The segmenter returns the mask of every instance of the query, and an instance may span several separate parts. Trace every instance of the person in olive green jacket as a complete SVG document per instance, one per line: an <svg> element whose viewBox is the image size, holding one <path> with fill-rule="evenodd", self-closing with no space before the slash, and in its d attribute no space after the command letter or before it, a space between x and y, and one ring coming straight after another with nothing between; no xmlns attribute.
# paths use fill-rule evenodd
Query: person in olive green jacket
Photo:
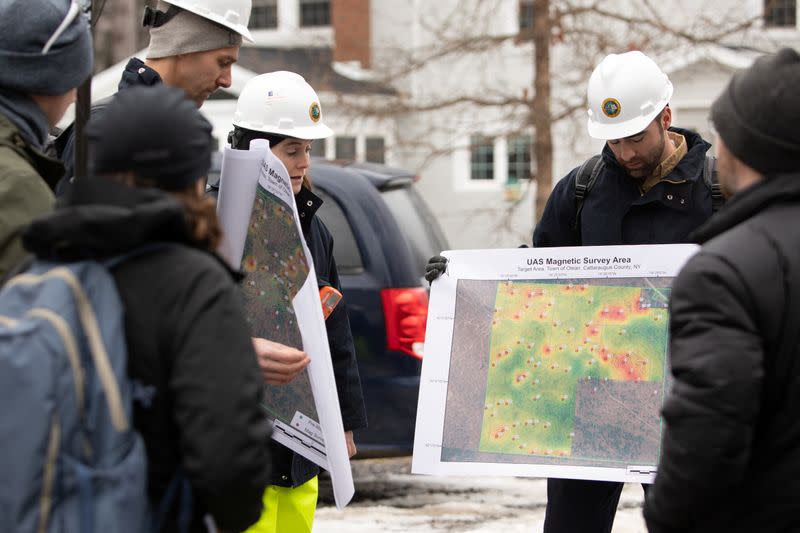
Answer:
<svg viewBox="0 0 800 533"><path fill-rule="evenodd" d="M59 161L44 154L49 131L61 118L76 96L76 89L91 73L93 57L91 34L87 17L82 13L76 0L1 0L0 5L0 281L26 256L20 241L21 232L32 219L50 210L54 202L53 189L63 173L63 167Z"/></svg>

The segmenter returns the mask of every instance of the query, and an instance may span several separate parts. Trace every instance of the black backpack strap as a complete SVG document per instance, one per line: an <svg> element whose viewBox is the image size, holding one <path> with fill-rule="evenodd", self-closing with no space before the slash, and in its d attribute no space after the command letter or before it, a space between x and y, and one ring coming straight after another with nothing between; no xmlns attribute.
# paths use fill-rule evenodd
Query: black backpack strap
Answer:
<svg viewBox="0 0 800 533"><path fill-rule="evenodd" d="M704 182L711 192L712 198L712 212L717 212L725 202L718 180L718 174L716 170L716 158L710 155L706 155L703 171L703 178Z"/></svg>
<svg viewBox="0 0 800 533"><path fill-rule="evenodd" d="M596 180L604 165L603 164L602 156L599 154L590 158L583 162L575 176L575 192L576 214L573 224L573 230L579 230L580 224L580 218L584 202L586 197L593 187Z"/></svg>

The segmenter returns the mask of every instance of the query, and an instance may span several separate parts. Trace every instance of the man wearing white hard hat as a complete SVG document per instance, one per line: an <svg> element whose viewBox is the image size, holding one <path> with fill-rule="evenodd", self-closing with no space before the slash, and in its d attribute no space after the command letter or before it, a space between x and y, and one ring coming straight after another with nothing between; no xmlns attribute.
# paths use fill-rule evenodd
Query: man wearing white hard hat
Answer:
<svg viewBox="0 0 800 533"><path fill-rule="evenodd" d="M602 154L575 168L555 186L533 235L534 247L625 245L680 243L690 242L689 233L706 221L722 198L713 179L712 163L705 156L711 145L694 132L672 127L672 113L668 104L674 89L667 76L649 57L638 51L606 56L592 73L588 85L588 132L591 137L607 141ZM544 533L607 533L611 531L623 484L614 482L554 479L548 479L548 498Z"/></svg>
<svg viewBox="0 0 800 533"><path fill-rule="evenodd" d="M125 67L118 89L122 90L136 86L150 86L163 83L184 90L189 98L199 107L220 87L226 88L231 86L231 67L238 60L239 50L243 41L254 42L247 27L252 7L251 0L158 0L157 9L145 8L143 25L149 28L150 39L145 61L133 56ZM74 175L74 131L71 126L59 138L56 143L58 153L66 168L65 177L69 181Z"/></svg>

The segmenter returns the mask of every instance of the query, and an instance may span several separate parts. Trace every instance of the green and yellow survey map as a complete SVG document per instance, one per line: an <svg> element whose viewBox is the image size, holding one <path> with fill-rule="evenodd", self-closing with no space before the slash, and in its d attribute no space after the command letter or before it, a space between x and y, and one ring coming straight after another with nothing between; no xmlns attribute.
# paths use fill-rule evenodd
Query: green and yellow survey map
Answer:
<svg viewBox="0 0 800 533"><path fill-rule="evenodd" d="M447 395L442 461L489 461L606 466L653 465L657 463L661 430L658 412L665 390L668 319L669 278L630 278L622 280L584 279L549 281L485 281L459 280L448 391L457 387L463 393ZM480 400L482 416L467 415Z"/></svg>

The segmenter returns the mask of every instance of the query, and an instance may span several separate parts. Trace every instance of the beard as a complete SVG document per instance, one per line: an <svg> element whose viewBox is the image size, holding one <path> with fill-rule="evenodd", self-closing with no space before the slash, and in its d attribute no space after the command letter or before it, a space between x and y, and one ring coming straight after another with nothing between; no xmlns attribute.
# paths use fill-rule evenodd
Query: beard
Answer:
<svg viewBox="0 0 800 533"><path fill-rule="evenodd" d="M661 164L667 140L667 136L665 130L658 117L654 121L657 126L659 134L659 141L653 148L631 160L627 162L618 161L625 171L628 176L637 179L645 179L652 175L656 168Z"/></svg>
<svg viewBox="0 0 800 533"><path fill-rule="evenodd" d="M638 179L644 179L652 175L656 168L661 164L666 142L665 135L661 134L660 142L649 151L626 163L622 164L625 171L629 176Z"/></svg>
<svg viewBox="0 0 800 533"><path fill-rule="evenodd" d="M722 194L727 199L734 195L737 191L739 186L737 177L730 157L726 152L725 154L719 153L717 158L716 169L719 183Z"/></svg>

